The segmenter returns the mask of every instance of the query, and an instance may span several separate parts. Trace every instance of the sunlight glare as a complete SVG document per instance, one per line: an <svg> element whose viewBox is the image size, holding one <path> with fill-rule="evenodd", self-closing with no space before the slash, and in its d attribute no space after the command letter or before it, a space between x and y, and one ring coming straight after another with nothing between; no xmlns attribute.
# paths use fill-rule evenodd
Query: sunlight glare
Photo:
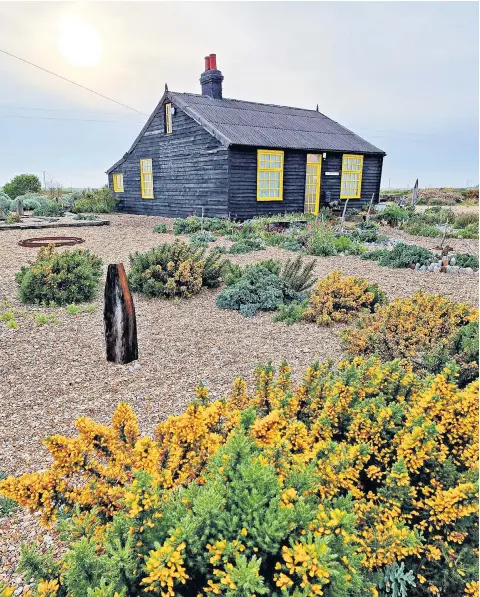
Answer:
<svg viewBox="0 0 480 597"><path fill-rule="evenodd" d="M83 67L94 66L99 63L102 53L102 43L100 35L97 29L89 23L77 17L66 17L61 20L58 44L61 54L72 64Z"/></svg>

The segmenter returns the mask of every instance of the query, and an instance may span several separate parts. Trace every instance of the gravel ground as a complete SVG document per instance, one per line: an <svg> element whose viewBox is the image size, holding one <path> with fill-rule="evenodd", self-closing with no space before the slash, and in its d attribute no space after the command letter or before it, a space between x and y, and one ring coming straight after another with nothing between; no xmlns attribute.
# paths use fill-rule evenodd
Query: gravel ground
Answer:
<svg viewBox="0 0 480 597"><path fill-rule="evenodd" d="M248 320L236 312L217 309L214 301L219 291L205 291L187 301L149 300L139 295L135 296L141 369L129 372L129 367L106 363L104 347L101 292L94 302L95 311L70 315L65 308L43 309L22 306L16 298L15 272L35 256L36 250L17 246L18 240L45 235L46 231L12 230L0 232L0 293L17 311L18 329L9 329L0 321L0 405L3 415L0 421L0 471L10 475L46 468L50 460L40 441L48 434L73 434L73 421L84 415L106 424L119 401L128 401L138 415L143 433L148 433L169 415L182 412L200 380L208 385L214 398L226 392L238 374L252 382L252 372L258 363L287 359L299 377L314 358L338 360L342 355L339 340L339 327L320 328L312 324L285 325L272 322L272 314L262 314ZM379 283L391 298L409 295L420 289L474 304L478 303L478 276L425 273L385 268L357 257L316 258L315 274L320 278L337 269ZM135 250L143 251L174 237L151 232L154 226L166 219L155 217L113 214L108 216L112 225L105 227L76 229L75 234L85 239L83 246L98 254L106 264L122 262L128 265L128 255ZM38 533L37 518L19 511L6 521L0 519L0 579L12 571L17 557L18 542ZM292 252L270 247L264 251L231 257L232 261L244 264L267 258L286 260ZM432 248L436 239L415 238L396 231L390 235ZM478 252L478 241L453 241L456 250ZM40 326L34 319L38 312L56 314L56 322ZM52 235L62 235L62 231L52 231ZM221 239L217 244L229 244Z"/></svg>

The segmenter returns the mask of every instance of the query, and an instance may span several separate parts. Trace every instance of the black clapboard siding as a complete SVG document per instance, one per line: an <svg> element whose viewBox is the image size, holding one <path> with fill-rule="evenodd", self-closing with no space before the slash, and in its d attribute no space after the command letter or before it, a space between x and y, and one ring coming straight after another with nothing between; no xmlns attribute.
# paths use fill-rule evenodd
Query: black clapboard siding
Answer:
<svg viewBox="0 0 480 597"><path fill-rule="evenodd" d="M176 217L185 217L193 213L201 214L203 206L205 216L228 216L228 149L176 106L176 112L173 118L173 133L167 136L164 131L164 110L160 109L140 140L133 150L122 163L109 174L109 184L113 191L113 174L122 172L124 180L124 193L115 193L119 200L118 211L130 213ZM154 199L145 199L141 198L140 161L144 158L152 158Z"/></svg>
<svg viewBox="0 0 480 597"><path fill-rule="evenodd" d="M295 150L284 150L283 201L257 201L257 148L244 148L238 147L229 149L229 179L230 183L229 196L229 213L232 218L242 220L256 216L280 213L302 212L304 206L306 153Z"/></svg>
<svg viewBox="0 0 480 597"><path fill-rule="evenodd" d="M361 197L358 199L349 199L348 208L360 208L363 204L371 202L372 194L375 194L374 202L378 202L380 187L383 156L371 154L364 155L362 180ZM338 201L340 198L342 163L343 154L328 152L322 163L321 190L321 204L327 200L329 194L330 201ZM339 172L339 176L330 176L326 174L328 172Z"/></svg>

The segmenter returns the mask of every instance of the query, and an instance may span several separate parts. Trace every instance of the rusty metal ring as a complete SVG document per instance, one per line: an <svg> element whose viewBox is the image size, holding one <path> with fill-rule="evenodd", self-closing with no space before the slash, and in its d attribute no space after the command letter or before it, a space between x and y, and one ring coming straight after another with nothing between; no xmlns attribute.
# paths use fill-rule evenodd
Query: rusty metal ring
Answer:
<svg viewBox="0 0 480 597"><path fill-rule="evenodd" d="M83 238L78 237L57 236L53 237L41 237L31 238L19 241L18 244L23 247L37 248L52 245L56 247L65 246L71 246L85 242Z"/></svg>

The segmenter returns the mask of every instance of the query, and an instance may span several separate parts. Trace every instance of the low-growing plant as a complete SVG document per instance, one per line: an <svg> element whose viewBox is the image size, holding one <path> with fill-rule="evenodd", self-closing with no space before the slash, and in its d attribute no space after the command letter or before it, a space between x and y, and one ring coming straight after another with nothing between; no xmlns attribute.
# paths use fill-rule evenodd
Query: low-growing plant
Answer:
<svg viewBox="0 0 480 597"><path fill-rule="evenodd" d="M407 208L401 207L397 204L389 205L377 215L377 218L382 220L386 222L393 227L397 227L404 223L408 221L412 214L411 208Z"/></svg>
<svg viewBox="0 0 480 597"><path fill-rule="evenodd" d="M294 291L280 274L280 266L274 262L261 262L248 266L242 270L240 278L233 281L218 295L216 303L219 308L237 310L244 316L252 317L259 311L276 311L280 305L302 298L301 293Z"/></svg>
<svg viewBox="0 0 480 597"><path fill-rule="evenodd" d="M79 249L56 253L53 246L40 248L36 261L31 266L23 266L16 275L16 280L19 286L19 296L21 301L27 303L55 305L63 305L91 300L96 292L102 271L102 260L87 250Z"/></svg>
<svg viewBox="0 0 480 597"><path fill-rule="evenodd" d="M229 249L228 252L232 254L242 254L261 250L265 250L265 245L262 239L253 237L255 238L246 238L233 243Z"/></svg>
<svg viewBox="0 0 480 597"><path fill-rule="evenodd" d="M453 227L461 229L473 224L478 226L479 218L478 214L474 213L464 213L456 216L453 223Z"/></svg>
<svg viewBox="0 0 480 597"><path fill-rule="evenodd" d="M3 217L7 217L11 210L11 207L13 202L11 198L5 193L0 191L0 215L3 214Z"/></svg>
<svg viewBox="0 0 480 597"><path fill-rule="evenodd" d="M164 234L167 233L167 227L166 223L160 223L153 228L153 232L160 233Z"/></svg>
<svg viewBox="0 0 480 597"><path fill-rule="evenodd" d="M52 202L45 203L34 209L33 214L34 216L45 217L62 217L65 213L65 209L63 205L54 201L50 201Z"/></svg>
<svg viewBox="0 0 480 597"><path fill-rule="evenodd" d="M306 243L306 252L311 255L327 257L337 254L337 251L335 243L335 235L331 228L322 223L317 223L312 226Z"/></svg>
<svg viewBox="0 0 480 597"><path fill-rule="evenodd" d="M315 266L315 261L304 262L301 256L298 256L294 259L288 259L283 266L281 270L281 276L289 287L295 292L302 293L310 289L315 284L315 279L312 274Z"/></svg>
<svg viewBox="0 0 480 597"><path fill-rule="evenodd" d="M15 501L0 495L0 519L9 517L16 510L18 506ZM0 481L1 481L7 478L7 475L0 471ZM0 588L1 590L1 585Z"/></svg>
<svg viewBox="0 0 480 597"><path fill-rule="evenodd" d="M337 253L342 253L345 255L359 255L363 254L366 250L364 246L360 242L353 240L349 237L344 235L340 235L335 237L334 242L334 246Z"/></svg>
<svg viewBox="0 0 480 597"><path fill-rule="evenodd" d="M173 243L165 243L144 253L136 253L130 256L130 268L128 279L132 290L144 293L150 297L172 297L176 296L187 298L201 291L202 286L214 287L220 284L224 262L219 253L212 251L207 257L204 250L198 250L178 240Z"/></svg>
<svg viewBox="0 0 480 597"><path fill-rule="evenodd" d="M211 233L209 231L203 230L204 231L199 231L195 233L190 236L190 242L193 243L200 243L207 244L216 241L216 237Z"/></svg>
<svg viewBox="0 0 480 597"><path fill-rule="evenodd" d="M66 309L67 313L71 314L72 315L78 315L76 314L80 313L81 309L78 305L72 304L70 305L68 305Z"/></svg>
<svg viewBox="0 0 480 597"><path fill-rule="evenodd" d="M40 313L35 315L35 321L38 326L47 325L53 323L58 323L58 319L56 315L57 314L44 314Z"/></svg>
<svg viewBox="0 0 480 597"><path fill-rule="evenodd" d="M38 208L43 204L47 203L47 199L44 195L36 194L27 194L16 197L15 203L18 207L18 201L21 200L23 204L24 210L34 210Z"/></svg>
<svg viewBox="0 0 480 597"><path fill-rule="evenodd" d="M18 322L14 319L11 319L7 321L6 326L7 328L12 329L17 329L19 326Z"/></svg>
<svg viewBox="0 0 480 597"><path fill-rule="evenodd" d="M98 216L92 214L88 214L78 213L73 216L72 219L75 220L90 221L94 221L99 219Z"/></svg>
<svg viewBox="0 0 480 597"><path fill-rule="evenodd" d="M418 264L423 265L429 265L438 260L433 253L427 249L423 247L415 245L408 245L404 243L399 243L394 246L392 250L380 250L370 251L362 255L362 259L376 260L380 265L395 268L403 268Z"/></svg>
<svg viewBox="0 0 480 597"><path fill-rule="evenodd" d="M422 236L434 238L437 237L441 237L443 234L441 230L435 226L430 224L426 224L421 222L412 222L411 224L409 223L406 229L409 234L417 236Z"/></svg>
<svg viewBox="0 0 480 597"><path fill-rule="evenodd" d="M372 286L364 279L351 276L344 278L339 270L331 273L324 279L319 281L313 291L303 319L322 325L329 325L336 322L345 322L351 319L353 315L365 310L372 312L377 304L386 301L386 296L376 285Z"/></svg>
<svg viewBox="0 0 480 597"><path fill-rule="evenodd" d="M7 224L12 224L19 223L21 220L21 218L19 214L15 212L13 212L8 214L6 220Z"/></svg>
<svg viewBox="0 0 480 597"><path fill-rule="evenodd" d="M344 334L344 345L350 356L378 354L381 358L388 360L397 358L408 359L416 369L422 369L424 365L424 355L447 345L461 327L478 320L478 310L468 305L455 302L442 296L417 292L412 297L395 299L392 303L379 307L372 315L360 317L355 328L348 329Z"/></svg>
<svg viewBox="0 0 480 597"><path fill-rule="evenodd" d="M288 325L292 325L304 319L304 315L307 308L308 303L308 299L301 301L293 301L287 304L281 304L277 312L273 317L273 321L278 322L282 322Z"/></svg>
<svg viewBox="0 0 480 597"><path fill-rule="evenodd" d="M220 235L228 234L232 229L232 222L226 219L194 216L191 216L187 218L178 218L174 220L173 227L173 231L175 235L184 234L190 235L200 231L207 231L214 232Z"/></svg>
<svg viewBox="0 0 480 597"><path fill-rule="evenodd" d="M477 256L472 254L465 253L461 254L455 254L455 265L465 268L469 267L477 271L479 267L479 260Z"/></svg>
<svg viewBox="0 0 480 597"><path fill-rule="evenodd" d="M382 242L388 238L384 235L379 234L379 226L374 222L369 220L360 224L352 231L351 235L353 239L361 243L368 242L366 243Z"/></svg>

